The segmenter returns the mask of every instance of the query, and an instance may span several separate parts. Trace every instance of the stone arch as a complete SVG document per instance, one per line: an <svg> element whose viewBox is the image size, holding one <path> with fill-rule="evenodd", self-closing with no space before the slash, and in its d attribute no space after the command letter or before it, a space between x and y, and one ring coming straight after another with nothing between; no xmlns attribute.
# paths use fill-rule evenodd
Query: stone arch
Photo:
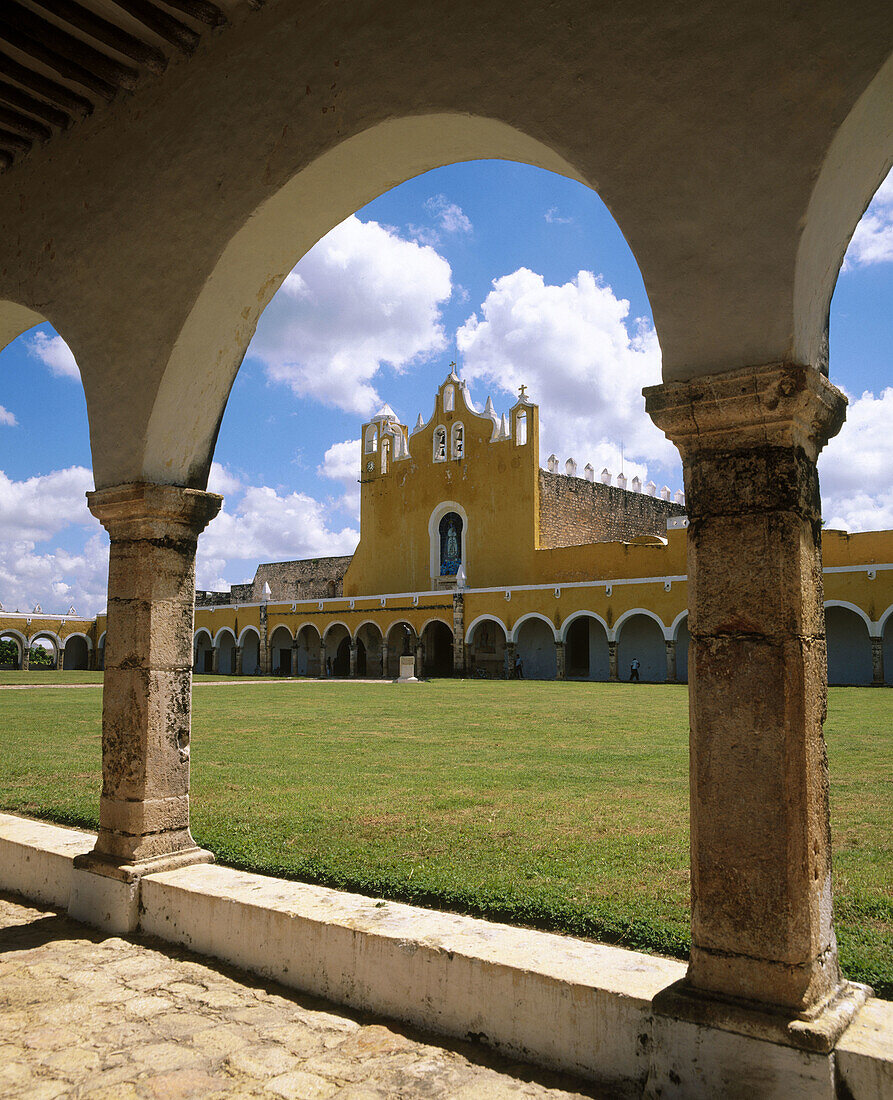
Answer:
<svg viewBox="0 0 893 1100"><path fill-rule="evenodd" d="M209 630L203 627L194 632L193 649L194 654L193 669L195 673L211 673L213 656L213 640Z"/></svg>
<svg viewBox="0 0 893 1100"><path fill-rule="evenodd" d="M243 675L259 675L261 671L260 648L260 635L258 629L252 626L246 626L239 635L238 642L242 655L242 669Z"/></svg>
<svg viewBox="0 0 893 1100"><path fill-rule="evenodd" d="M684 683L688 682L689 653L691 638L689 627L689 616L687 610L677 617L671 629L676 646L675 650L676 678L677 682Z"/></svg>
<svg viewBox="0 0 893 1100"><path fill-rule="evenodd" d="M386 678L395 679L400 675L400 656L415 656L415 652L419 639L413 626L405 620L397 620L388 627L384 635L387 643L388 664L385 672Z"/></svg>
<svg viewBox="0 0 893 1100"><path fill-rule="evenodd" d="M66 636L63 651L63 667L67 670L85 671L89 669L90 663L90 653L92 649L92 643L89 637L81 632L75 632Z"/></svg>
<svg viewBox="0 0 893 1100"><path fill-rule="evenodd" d="M270 670L273 675L291 676L293 672L292 665L292 647L293 637L290 629L284 624L280 623L269 633Z"/></svg>
<svg viewBox="0 0 893 1100"><path fill-rule="evenodd" d="M565 644L565 656L566 678L571 679L605 681L610 680L610 664L608 644L609 629L605 620L594 612L584 610L573 613L562 625L561 639Z"/></svg>
<svg viewBox="0 0 893 1100"><path fill-rule="evenodd" d="M867 616L856 607L840 601L829 602L825 608L825 629L828 670L828 684L870 685L872 681L872 657L870 635L871 624Z"/></svg>
<svg viewBox="0 0 893 1100"><path fill-rule="evenodd" d="M383 638L381 627L374 620L365 620L356 629L354 636L354 642L357 648L356 660L358 677L371 677L378 678L387 675L382 663L383 648Z"/></svg>
<svg viewBox="0 0 893 1100"><path fill-rule="evenodd" d="M60 658L64 651L64 643L58 634L50 630L39 630L31 635L28 641L28 645L29 649L33 648L39 640L46 640L50 642L52 647L52 666L55 670L59 668Z"/></svg>
<svg viewBox="0 0 893 1100"><path fill-rule="evenodd" d="M24 653L27 648L27 640L24 634L12 628L8 628L0 631L0 640L11 640L16 643L17 651L17 657L12 666L17 669L22 669Z"/></svg>
<svg viewBox="0 0 893 1100"><path fill-rule="evenodd" d="M553 641L560 640L560 632L549 618L541 613L537 612L530 612L521 616L515 623L509 634L508 640L517 644L520 629L523 625L530 620L536 619L541 621L552 631Z"/></svg>
<svg viewBox="0 0 893 1100"><path fill-rule="evenodd" d="M320 673L320 652L321 636L316 625L306 621L298 627L295 636L296 645L295 650L297 667L294 671L296 675L303 676L318 677Z"/></svg>
<svg viewBox="0 0 893 1100"><path fill-rule="evenodd" d="M214 639L214 645L218 652L217 670L220 675L234 675L236 670L235 665L235 651L237 643L234 631L228 627L219 629Z"/></svg>
<svg viewBox="0 0 893 1100"><path fill-rule="evenodd" d="M512 631L512 640L515 644L516 652L521 662L520 669L524 679L553 680L557 677L557 661L555 644L557 632L550 620L538 613L529 613L518 620Z"/></svg>
<svg viewBox="0 0 893 1100"><path fill-rule="evenodd" d="M341 621L334 621L327 625L323 634L325 650L326 669L321 670L321 675L344 677L349 676L350 654L350 646L353 640L353 636L348 626Z"/></svg>
<svg viewBox="0 0 893 1100"><path fill-rule="evenodd" d="M876 191L893 165L893 58L891 54L852 107L829 144L809 199L796 256L793 290L793 340L792 359L796 362L828 366L827 334L830 304L842 262L853 233Z"/></svg>
<svg viewBox="0 0 893 1100"><path fill-rule="evenodd" d="M100 634L97 645L96 667L98 671L104 671L105 667L106 635L108 632L104 631Z"/></svg>
<svg viewBox="0 0 893 1100"><path fill-rule="evenodd" d="M425 624L421 632L423 674L428 677L447 677L452 675L454 670L454 661L453 654L454 644L453 631L447 623L437 618L431 618Z"/></svg>
<svg viewBox="0 0 893 1100"><path fill-rule="evenodd" d="M302 167L278 187L272 184L266 199L241 214L241 222L223 243L173 342L148 421L141 470L123 475L205 488L217 431L231 386L262 311L298 260L332 228L390 187L444 164L484 158L524 162L584 182L578 170L550 147L513 126L493 118L460 111L391 117L358 131ZM97 488L122 478L100 460L97 470ZM214 372L195 371L195 362L215 363Z"/></svg>
<svg viewBox="0 0 893 1100"><path fill-rule="evenodd" d="M615 634L617 639L618 675L620 680L629 680L631 663L635 657L640 661L639 677L642 681L666 682L666 658L665 631L662 623L656 615L644 609L634 609L624 614L615 625Z"/></svg>
<svg viewBox="0 0 893 1100"><path fill-rule="evenodd" d="M471 675L478 675L494 679L502 678L506 672L506 648L509 633L504 623L493 615L480 615L472 622L466 631L466 667Z"/></svg>

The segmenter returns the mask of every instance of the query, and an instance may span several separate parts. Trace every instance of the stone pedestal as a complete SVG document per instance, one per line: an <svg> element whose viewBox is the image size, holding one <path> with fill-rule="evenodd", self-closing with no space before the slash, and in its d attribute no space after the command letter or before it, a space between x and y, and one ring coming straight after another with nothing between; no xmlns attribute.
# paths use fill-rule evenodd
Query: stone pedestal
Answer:
<svg viewBox="0 0 893 1100"><path fill-rule="evenodd" d="M415 659L412 655L399 658L399 676L396 683L418 683L419 681L415 674Z"/></svg>
<svg viewBox="0 0 893 1100"><path fill-rule="evenodd" d="M556 663L556 678L563 681L566 677L566 656L565 643L559 641L555 641Z"/></svg>
<svg viewBox="0 0 893 1100"><path fill-rule="evenodd" d="M827 1046L845 1025L848 999L860 994L841 982L833 928L827 761L821 727L825 716L826 680L817 454L844 421L845 398L815 369L782 363L646 388L646 410L681 451L684 466L689 548L692 906L692 950L685 988L665 997L663 1009L689 1019L712 1013L714 1025L740 1016L762 1035L761 1020L784 1021L782 1041Z"/></svg>
<svg viewBox="0 0 893 1100"><path fill-rule="evenodd" d="M883 637L871 637L872 655L872 667L873 671L872 686L885 686L885 674L883 644Z"/></svg>
<svg viewBox="0 0 893 1100"><path fill-rule="evenodd" d="M609 670L609 681L616 682L619 680L618 667L618 643L615 641L608 641Z"/></svg>
<svg viewBox="0 0 893 1100"><path fill-rule="evenodd" d="M99 834L93 852L75 859L75 869L121 883L120 901L132 915L132 886L143 874L214 859L196 846L189 829L189 781L192 649L195 551L198 535L219 510L221 496L179 487L139 483L88 493L89 507L111 536L108 599L108 617L103 704L102 762L103 774ZM116 889L78 876L72 915L95 922L95 913L76 899ZM111 913L108 926L121 929L125 926Z"/></svg>
<svg viewBox="0 0 893 1100"><path fill-rule="evenodd" d="M676 642L673 640L665 640L666 652L666 679L668 683L677 683L676 653Z"/></svg>

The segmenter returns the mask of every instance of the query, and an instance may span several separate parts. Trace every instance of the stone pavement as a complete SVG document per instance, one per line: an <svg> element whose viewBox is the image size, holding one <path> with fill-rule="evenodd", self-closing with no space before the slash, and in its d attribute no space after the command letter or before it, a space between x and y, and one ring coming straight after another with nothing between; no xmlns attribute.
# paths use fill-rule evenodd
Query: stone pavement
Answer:
<svg viewBox="0 0 893 1100"><path fill-rule="evenodd" d="M595 1090L579 1082L508 1062L475 1045L422 1036L398 1025L377 1023L151 940L109 938L54 912L0 894L0 1097L46 1100L71 1097L86 1100L218 1100L251 1097L292 1100L436 1100L567 1100L615 1095Z"/></svg>

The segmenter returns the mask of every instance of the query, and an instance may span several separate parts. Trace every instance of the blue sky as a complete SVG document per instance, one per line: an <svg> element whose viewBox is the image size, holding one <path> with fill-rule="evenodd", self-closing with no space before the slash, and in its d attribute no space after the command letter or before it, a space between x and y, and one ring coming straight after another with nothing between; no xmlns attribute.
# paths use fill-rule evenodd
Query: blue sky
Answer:
<svg viewBox="0 0 893 1100"><path fill-rule="evenodd" d="M498 412L507 410L521 381L541 407L541 461L550 454L618 472L622 442L625 472L679 489L682 477L676 452L644 415L640 387L660 381L660 353L639 268L609 213L594 193L572 181L519 164L483 160L429 172L378 198L328 235L301 261L262 318L231 395L220 433L210 487L225 494L225 509L199 542L198 583L205 588L249 580L258 562L351 551L358 535L356 474L359 425L387 401L408 426L430 415L434 392L455 359L480 406L491 393ZM51 328L45 326L25 334L3 351L0 378L0 602L5 608L95 612L104 606L108 540L84 507L83 492L91 486L86 408L74 360ZM831 334L831 376L852 398L848 422L821 465L826 520L851 530L893 527L893 371L893 182L887 180L857 230L833 300Z"/></svg>

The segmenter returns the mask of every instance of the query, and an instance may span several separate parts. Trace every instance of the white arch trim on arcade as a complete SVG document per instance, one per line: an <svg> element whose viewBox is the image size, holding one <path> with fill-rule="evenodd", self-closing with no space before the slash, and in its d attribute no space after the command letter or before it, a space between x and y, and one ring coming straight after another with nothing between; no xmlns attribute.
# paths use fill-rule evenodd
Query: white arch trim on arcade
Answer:
<svg viewBox="0 0 893 1100"><path fill-rule="evenodd" d="M29 637L28 646L30 649L36 641L41 638L47 638L53 642L57 656L64 648L64 642L58 634L49 630L40 630Z"/></svg>
<svg viewBox="0 0 893 1100"><path fill-rule="evenodd" d="M620 636L620 631L625 622L634 616L638 615L642 615L653 620L659 627L665 640L672 640L671 628L669 629L665 626L662 620L653 612L647 609L638 607L630 609L622 614L618 619L614 625L613 631L609 635L609 641L618 641Z"/></svg>
<svg viewBox="0 0 893 1100"><path fill-rule="evenodd" d="M444 619L434 616L426 620L418 632L418 637L421 638L428 626L434 623L438 623L444 626L449 630L451 635L453 632L450 623Z"/></svg>
<svg viewBox="0 0 893 1100"><path fill-rule="evenodd" d="M74 638L81 638L86 642L87 646L88 652L92 651L93 644L88 635L82 632L73 632L65 636L64 643L65 645L70 640Z"/></svg>
<svg viewBox="0 0 893 1100"><path fill-rule="evenodd" d="M351 641L355 643L359 640L359 636L360 632L364 626L369 626L373 628L379 636L382 641L384 641L385 637L382 633L381 628L374 620L364 620L357 626L355 631L351 636Z"/></svg>
<svg viewBox="0 0 893 1100"><path fill-rule="evenodd" d="M193 641L193 648L197 645L201 636L204 635L207 639L208 643L213 646L214 643L213 638L209 630L204 627L200 627L195 631Z"/></svg>
<svg viewBox="0 0 893 1100"><path fill-rule="evenodd" d="M881 616L877 623L877 633L872 636L883 637L884 630L887 622L893 615L893 606L892 604Z"/></svg>
<svg viewBox="0 0 893 1100"><path fill-rule="evenodd" d="M416 633L415 627L413 627L412 623L405 619L401 618L399 619L395 619L383 632L383 636L386 640L390 635L391 631L397 626L402 624L408 626L415 637L420 637Z"/></svg>
<svg viewBox="0 0 893 1100"><path fill-rule="evenodd" d="M535 619L544 622L550 629L553 635L553 638L556 642L561 640L559 632L552 621L543 614L536 612L528 612L516 621L510 633L509 641L513 643L517 643L519 632L524 623Z"/></svg>
<svg viewBox="0 0 893 1100"><path fill-rule="evenodd" d="M565 644L570 626L577 620L581 618L591 618L597 621L603 628L608 639L611 640L611 631L606 621L596 612L584 609L573 613L565 619L558 633L558 639Z"/></svg>
<svg viewBox="0 0 893 1100"><path fill-rule="evenodd" d="M474 619L468 627L465 636L465 644L470 644L475 629L481 622L488 621L498 624L503 630L506 641L508 641L510 633L505 624L501 619L491 614L482 614Z"/></svg>
<svg viewBox="0 0 893 1100"><path fill-rule="evenodd" d="M237 642L239 647L243 647L245 640L249 634L254 634L260 644L260 635L258 629L249 625L242 629Z"/></svg>
<svg viewBox="0 0 893 1100"><path fill-rule="evenodd" d="M856 614L865 624L870 637L876 637L881 635L876 632L878 627L861 608L854 604L847 601L835 600L825 600L823 607L826 610L831 607L837 607L848 610Z"/></svg>
<svg viewBox="0 0 893 1100"><path fill-rule="evenodd" d="M350 629L347 624L340 620L335 620L327 625L325 631L321 636L323 644L328 644L327 640L332 631L335 627L340 626L346 631L348 637L353 641L353 636Z"/></svg>
<svg viewBox="0 0 893 1100"><path fill-rule="evenodd" d="M670 627L667 635L667 640L677 641L679 627L689 617L689 611L687 608L677 614Z"/></svg>
<svg viewBox="0 0 893 1100"><path fill-rule="evenodd" d="M298 640L303 630L309 628L315 632L317 637L318 641L322 641L322 636L317 625L309 620L301 623L297 628L294 635L295 640Z"/></svg>
<svg viewBox="0 0 893 1100"><path fill-rule="evenodd" d="M214 648L219 647L222 638L226 633L231 637L234 645L238 643L237 642L234 632L230 627L224 626L219 629L213 640Z"/></svg>

